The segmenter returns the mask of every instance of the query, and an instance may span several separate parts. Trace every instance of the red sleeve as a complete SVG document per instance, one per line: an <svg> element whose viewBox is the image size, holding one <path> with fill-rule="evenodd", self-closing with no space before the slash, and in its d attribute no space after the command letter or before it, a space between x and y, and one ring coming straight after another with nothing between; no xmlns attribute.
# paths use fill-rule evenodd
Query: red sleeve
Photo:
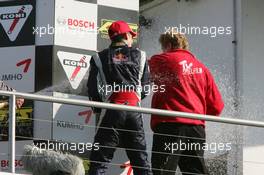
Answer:
<svg viewBox="0 0 264 175"><path fill-rule="evenodd" d="M224 107L224 103L222 99L222 97L212 75L208 69L207 74L207 91L206 98L207 110L206 114L208 115L212 115L219 116L221 113Z"/></svg>
<svg viewBox="0 0 264 175"><path fill-rule="evenodd" d="M166 70L165 66L165 64L166 66L165 61L161 55L154 55L154 57L153 55L149 61L149 65L151 77L151 80L156 84L160 84L160 82L159 82L162 78L164 70Z"/></svg>

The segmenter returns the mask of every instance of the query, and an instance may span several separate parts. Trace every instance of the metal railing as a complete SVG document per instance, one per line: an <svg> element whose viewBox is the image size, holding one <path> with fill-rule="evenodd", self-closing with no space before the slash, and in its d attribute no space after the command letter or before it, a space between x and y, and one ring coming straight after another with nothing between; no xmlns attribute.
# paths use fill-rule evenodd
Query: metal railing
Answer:
<svg viewBox="0 0 264 175"><path fill-rule="evenodd" d="M92 107L107 109L127 111L142 113L147 114L153 114L163 116L176 117L180 117L208 121L222 123L240 125L264 128L264 122L239 119L219 117L209 115L205 115L190 113L171 111L156 109L130 106L113 104L100 102L81 100L62 98L55 97L44 95L24 93L18 92L0 91L0 95L9 96L9 136L9 173L5 174L15 174L15 139L16 135L15 131L16 125L15 127L16 114L15 110L17 105L15 104L16 98L23 98L33 100L49 102L81 106Z"/></svg>

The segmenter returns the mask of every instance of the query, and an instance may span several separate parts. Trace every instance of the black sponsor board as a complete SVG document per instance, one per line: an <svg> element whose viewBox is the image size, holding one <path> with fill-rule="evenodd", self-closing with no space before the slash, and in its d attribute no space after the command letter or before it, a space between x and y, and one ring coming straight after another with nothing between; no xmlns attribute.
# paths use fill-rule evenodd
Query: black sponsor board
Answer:
<svg viewBox="0 0 264 175"><path fill-rule="evenodd" d="M80 95L85 96L87 95L87 88L86 86L88 78L90 62L91 57L95 54L95 51L92 51L72 48L59 46L54 46L53 51L53 70L52 74L53 76L52 83L52 87L49 89L52 91L64 93Z"/></svg>
<svg viewBox="0 0 264 175"><path fill-rule="evenodd" d="M49 87L52 86L52 60L53 50L53 46L36 46L36 57L35 76L35 91L37 92Z"/></svg>
<svg viewBox="0 0 264 175"><path fill-rule="evenodd" d="M35 89L37 93L41 93L45 94L45 92L59 92L63 93L80 95L87 96L87 88L86 86L88 78L90 61L91 56L95 54L95 51L84 50L60 46L36 46L36 62L35 85Z"/></svg>

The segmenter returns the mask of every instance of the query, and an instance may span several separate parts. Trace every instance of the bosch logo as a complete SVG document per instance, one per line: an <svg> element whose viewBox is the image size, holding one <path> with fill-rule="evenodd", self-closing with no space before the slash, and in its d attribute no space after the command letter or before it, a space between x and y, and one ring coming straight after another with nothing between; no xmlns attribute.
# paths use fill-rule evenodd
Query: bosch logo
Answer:
<svg viewBox="0 0 264 175"><path fill-rule="evenodd" d="M1 160L1 168L8 168L9 162L8 160ZM23 164L21 160L15 160L15 167L23 167Z"/></svg>
<svg viewBox="0 0 264 175"><path fill-rule="evenodd" d="M64 61L63 59L63 64L69 66L77 67L86 68L87 67L87 63L82 61L69 60L65 59Z"/></svg>
<svg viewBox="0 0 264 175"><path fill-rule="evenodd" d="M80 27L82 28L91 29L95 29L95 23L90 21L76 19L68 18L67 23L68 21L68 26Z"/></svg>
<svg viewBox="0 0 264 175"><path fill-rule="evenodd" d="M8 14L2 14L0 17L1 20L6 20L15 19L22 18L26 18L26 13L10 13Z"/></svg>
<svg viewBox="0 0 264 175"><path fill-rule="evenodd" d="M95 29L95 22L84 20L70 18L64 17L58 17L57 20L56 20L59 25L66 25L70 27L77 27L92 30L90 29Z"/></svg>

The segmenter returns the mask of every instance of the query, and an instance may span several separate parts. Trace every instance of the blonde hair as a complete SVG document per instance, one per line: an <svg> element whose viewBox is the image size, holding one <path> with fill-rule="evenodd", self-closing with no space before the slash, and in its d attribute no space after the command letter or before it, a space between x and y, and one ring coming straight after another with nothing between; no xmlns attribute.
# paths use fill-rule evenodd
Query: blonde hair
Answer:
<svg viewBox="0 0 264 175"><path fill-rule="evenodd" d="M187 37L183 34L182 34L174 31L170 31L160 35L159 41L162 47L163 48L167 48L170 43L172 48L173 49L180 49L189 50L189 45Z"/></svg>

